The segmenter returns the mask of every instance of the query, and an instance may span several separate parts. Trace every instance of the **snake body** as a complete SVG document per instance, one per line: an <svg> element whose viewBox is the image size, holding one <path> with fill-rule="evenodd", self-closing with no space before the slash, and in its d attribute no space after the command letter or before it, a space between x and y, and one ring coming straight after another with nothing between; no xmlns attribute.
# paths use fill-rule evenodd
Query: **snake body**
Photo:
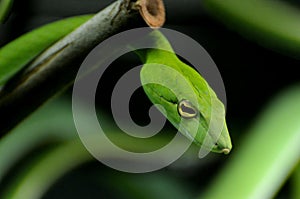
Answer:
<svg viewBox="0 0 300 199"><path fill-rule="evenodd" d="M140 53L145 64L142 69L141 74L141 80L143 84L150 81L163 81L163 84L168 84L171 90L160 85L154 84L145 84L143 87L150 100L155 104L160 104L164 110L160 109L166 117L179 131L199 145L204 145L204 138L209 137L204 147L215 152L228 154L232 148L230 137L226 126L224 106L202 76L191 67L181 61L174 53L167 39L157 30L151 33L158 45L163 45L168 47L169 51L155 49L147 50L143 53ZM86 22L94 16L92 15L79 16L61 20L44 26L30 32L11 42L0 49L0 83L3 84L39 56L43 52L52 45ZM168 66L171 72L169 70L166 76L165 67L161 67L160 65ZM172 84L174 77L177 81L177 84ZM20 51L15 54L15 50ZM212 115L218 116L213 118Z"/></svg>

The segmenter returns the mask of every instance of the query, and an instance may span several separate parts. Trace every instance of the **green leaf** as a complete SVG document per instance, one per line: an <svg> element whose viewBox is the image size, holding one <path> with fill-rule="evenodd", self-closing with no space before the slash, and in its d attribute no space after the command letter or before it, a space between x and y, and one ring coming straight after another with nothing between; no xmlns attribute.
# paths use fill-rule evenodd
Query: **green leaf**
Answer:
<svg viewBox="0 0 300 199"><path fill-rule="evenodd" d="M70 103L65 102L61 100L55 100L54 103L49 103L45 106L34 113L29 117L21 123L8 134L0 140L0 182L5 175L8 170L20 159L26 154L37 146L44 142L49 142L52 140L59 141L63 141L73 139L77 136L72 115L71 107Z"/></svg>
<svg viewBox="0 0 300 199"><path fill-rule="evenodd" d="M3 23L7 18L10 12L11 8L13 4L13 0L0 0L0 23Z"/></svg>
<svg viewBox="0 0 300 199"><path fill-rule="evenodd" d="M28 33L23 35L0 49L0 85L4 84L10 78L24 67L43 51L49 47L57 41L68 34L72 31L91 18L91 15L83 15L69 18L54 22L43 26Z"/></svg>
<svg viewBox="0 0 300 199"><path fill-rule="evenodd" d="M57 139L60 143L48 151L42 153L35 159L26 165L22 165L22 170L14 176L12 182L0 197L12 199L25 198L36 199L40 198L49 188L53 184L62 176L73 169L83 164L94 160L77 136L72 115L71 104L61 101L56 100L52 103L48 104L28 118L9 134L0 142L0 179L4 175L8 168L18 161L24 154L46 140ZM134 179L123 179L124 183L127 182L131 184L129 192L137 192L141 194L148 192L146 198L156 198L153 196L170 196L170 198L177 198L171 195L175 194L179 199L184 193L185 189L179 190L180 185L169 178L154 178L150 177L144 180L149 182L147 186L141 186L138 190L133 188L137 186ZM147 144L134 141L128 136L122 136L122 132L116 132L115 128L111 128L111 140L121 140L122 145L128 145L133 151L143 149L147 149L155 145L159 146L167 141L164 136L155 138L151 143ZM110 150L99 140L99 145L102 152L109 158L125 158ZM102 122L107 126L112 126L111 121L105 114L101 114ZM173 194L168 191L163 192L164 189L170 190L173 187L177 187ZM82 115L90 115L90 113L83 108ZM162 154L162 157L157 157L157 162L165 158ZM115 182L120 182L115 175ZM87 120L87 126L91 126ZM110 181L111 186L114 182ZM124 191L128 190L120 189Z"/></svg>
<svg viewBox="0 0 300 199"><path fill-rule="evenodd" d="M284 1L256 0L213 0L204 0L205 7L210 13L221 21L230 28L243 34L243 35L256 41L261 45L275 49L276 49L286 54L299 57L300 39L300 27L299 23L300 19L300 10Z"/></svg>
<svg viewBox="0 0 300 199"><path fill-rule="evenodd" d="M238 143L228 160L228 163L212 184L205 194L201 195L200 199L213 199L220 198L224 199L259 198L270 198L275 195L293 169L296 165L300 158L300 147L299 143L300 137L300 125L299 121L300 115L300 85L281 95L277 100L275 100L258 121L245 138L243 142Z"/></svg>
<svg viewBox="0 0 300 199"><path fill-rule="evenodd" d="M292 188L291 192L292 190L292 198L295 199L300 199L300 188L299 190L300 186L300 160L292 175L291 183Z"/></svg>

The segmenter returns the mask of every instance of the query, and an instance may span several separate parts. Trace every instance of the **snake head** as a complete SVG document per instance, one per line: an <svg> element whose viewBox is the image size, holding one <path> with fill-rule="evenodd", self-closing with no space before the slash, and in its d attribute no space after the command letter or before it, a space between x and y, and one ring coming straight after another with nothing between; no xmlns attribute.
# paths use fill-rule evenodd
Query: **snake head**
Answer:
<svg viewBox="0 0 300 199"><path fill-rule="evenodd" d="M225 120L225 109L223 104L218 98L215 93L210 87L204 78L197 72L193 68L182 62L172 53L160 50L154 50L154 59L148 59L142 68L141 73L141 81L145 92L153 104L160 104L157 107L174 126L184 135L198 145L206 149L214 152L228 154L232 148L231 141L227 128Z"/></svg>
<svg viewBox="0 0 300 199"><path fill-rule="evenodd" d="M206 149L214 152L227 154L231 151L232 147L231 141L227 127L225 119L225 110L224 106L218 99L214 98L215 99L211 99L211 105L209 109L204 110L199 107L202 105L197 102L192 103L188 100L184 99L179 101L177 105L178 114L181 118L180 119L180 125L176 126L181 132L189 138L193 140L197 145L202 146ZM198 107L194 105L198 103ZM210 97L216 97L214 95ZM205 113L205 111L211 113Z"/></svg>

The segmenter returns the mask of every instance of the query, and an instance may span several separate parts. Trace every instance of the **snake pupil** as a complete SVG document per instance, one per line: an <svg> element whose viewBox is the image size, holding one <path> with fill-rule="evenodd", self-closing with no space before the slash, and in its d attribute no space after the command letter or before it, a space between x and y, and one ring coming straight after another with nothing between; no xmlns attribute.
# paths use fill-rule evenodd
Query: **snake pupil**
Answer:
<svg viewBox="0 0 300 199"><path fill-rule="evenodd" d="M178 107L178 111L181 117L186 118L193 118L197 116L197 111L195 109L188 100L182 100L181 102L180 100Z"/></svg>
<svg viewBox="0 0 300 199"><path fill-rule="evenodd" d="M182 110L182 111L188 114L195 114L195 112L192 108L188 107L187 107L184 105L183 104L181 108Z"/></svg>

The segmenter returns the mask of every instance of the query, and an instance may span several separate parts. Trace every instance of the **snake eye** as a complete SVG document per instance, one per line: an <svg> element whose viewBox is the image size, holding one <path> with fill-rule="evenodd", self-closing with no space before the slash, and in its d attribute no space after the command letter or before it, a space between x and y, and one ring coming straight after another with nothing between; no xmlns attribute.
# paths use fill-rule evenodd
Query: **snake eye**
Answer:
<svg viewBox="0 0 300 199"><path fill-rule="evenodd" d="M192 105L188 100L183 100L179 102L178 107L178 112L181 117L189 119L187 118L193 118L197 116L198 112Z"/></svg>

